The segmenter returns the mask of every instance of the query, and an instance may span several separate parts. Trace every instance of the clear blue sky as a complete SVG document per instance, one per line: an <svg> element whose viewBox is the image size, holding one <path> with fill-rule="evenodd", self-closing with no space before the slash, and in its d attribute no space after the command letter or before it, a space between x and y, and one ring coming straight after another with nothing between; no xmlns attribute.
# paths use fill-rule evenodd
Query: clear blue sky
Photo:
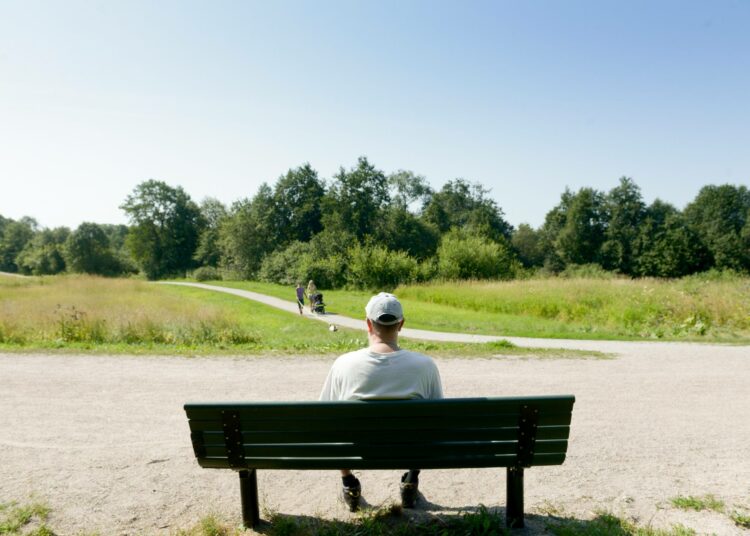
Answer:
<svg viewBox="0 0 750 536"><path fill-rule="evenodd" d="M658 197L683 208L705 184L750 184L750 1L493 1L489 2L389 1L250 2L246 1L76 1L0 0L0 215L15 218L30 214L44 226L126 222L119 205L139 182L151 178L182 186L197 202L209 195L227 203L253 195L263 181L272 183L289 168L308 162L325 178L364 155L386 173L405 168L426 176L435 188L458 176L487 185L511 224L540 225L566 186L611 189L622 175L633 177L648 203Z"/></svg>

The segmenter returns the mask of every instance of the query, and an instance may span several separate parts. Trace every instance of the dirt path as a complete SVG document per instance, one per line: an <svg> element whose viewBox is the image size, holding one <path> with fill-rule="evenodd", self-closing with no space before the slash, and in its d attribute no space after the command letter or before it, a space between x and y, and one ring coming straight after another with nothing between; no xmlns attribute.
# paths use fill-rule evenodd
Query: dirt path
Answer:
<svg viewBox="0 0 750 536"><path fill-rule="evenodd" d="M214 357L195 358L15 355L0 354L0 502L37 496L53 509L49 524L61 535L96 532L103 534L170 534L213 511L234 524L240 521L237 479L232 472L200 469L194 460L182 404L188 400L315 400L332 359L309 357L270 358ZM526 499L530 534L541 533L551 507L586 520L601 507L658 527L680 522L703 533L741 534L726 515L711 512L687 513L668 506L671 496L713 494L728 504L750 506L750 428L747 417L750 406L750 353L746 347L624 344L616 360L438 359L447 396L489 396L572 393L577 395L568 460L561 467L533 468L527 472ZM330 472L260 471L259 483L263 506L285 514L348 517L336 498L339 478ZM432 511L453 512L483 503L491 507L504 506L504 471L500 469L430 471L423 473L421 487ZM364 497L373 506L398 499L397 471L362 471Z"/></svg>

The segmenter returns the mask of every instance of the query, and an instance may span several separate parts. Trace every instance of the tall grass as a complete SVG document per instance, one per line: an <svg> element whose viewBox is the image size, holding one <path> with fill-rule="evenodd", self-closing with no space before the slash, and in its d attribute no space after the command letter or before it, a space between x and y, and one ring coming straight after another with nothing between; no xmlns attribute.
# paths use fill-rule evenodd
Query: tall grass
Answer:
<svg viewBox="0 0 750 536"><path fill-rule="evenodd" d="M676 280L576 277L537 278L504 282L470 281L432 283L399 287L393 292L403 301L408 327L446 331L515 336L560 338L624 339L628 340L651 339L738 342L750 343L750 278L731 274L709 273ZM324 299L331 311L360 318L370 293L359 291L327 290ZM264 283L224 281L216 284L263 292L293 301L293 288Z"/></svg>
<svg viewBox="0 0 750 536"><path fill-rule="evenodd" d="M143 281L76 276L54 276L19 280L11 285L0 276L0 349L11 350L54 349L116 353L205 354L225 353L262 354L339 354L366 346L367 340L365 332L343 328L330 332L327 325L239 297L195 288L150 284ZM484 356L507 355L563 358L604 357L594 352L516 348L508 343L469 344L414 342L409 348L437 355L471 355Z"/></svg>
<svg viewBox="0 0 750 536"><path fill-rule="evenodd" d="M575 279L559 278L526 280L507 282L461 282L401 287L396 291L406 300L439 305L501 317L510 316L542 322L542 327L558 325L566 332L609 334L616 337L684 339L747 339L750 335L750 278L735 276L714 276L699 275L676 280L642 279L638 280L589 278Z"/></svg>

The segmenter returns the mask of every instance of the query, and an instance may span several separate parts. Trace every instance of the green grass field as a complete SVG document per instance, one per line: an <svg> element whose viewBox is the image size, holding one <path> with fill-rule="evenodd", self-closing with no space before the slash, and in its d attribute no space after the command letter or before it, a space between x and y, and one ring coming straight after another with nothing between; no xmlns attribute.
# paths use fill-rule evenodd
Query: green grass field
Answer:
<svg viewBox="0 0 750 536"><path fill-rule="evenodd" d="M465 282L416 285L400 287L394 291L404 305L408 327L443 331L512 336L579 339L641 340L674 340L711 342L750 343L750 278L733 276L718 277L694 276L679 280L579 279L548 278L500 282ZM371 294L366 291L324 291L327 310L358 318L363 317L365 304ZM295 289L269 283L224 281L214 283L268 294L293 301Z"/></svg>
<svg viewBox="0 0 750 536"><path fill-rule="evenodd" d="M364 332L342 328L335 332L329 331L327 325L242 298L201 289L154 284L136 280L72 276L56 276L40 278L16 278L0 277L0 351L63 351L109 353L191 355L226 354L276 354L333 355L363 347L367 340ZM604 356L595 352L517 348L507 343L468 344L410 341L409 348L441 356L488 356L501 355L568 358L600 358Z"/></svg>

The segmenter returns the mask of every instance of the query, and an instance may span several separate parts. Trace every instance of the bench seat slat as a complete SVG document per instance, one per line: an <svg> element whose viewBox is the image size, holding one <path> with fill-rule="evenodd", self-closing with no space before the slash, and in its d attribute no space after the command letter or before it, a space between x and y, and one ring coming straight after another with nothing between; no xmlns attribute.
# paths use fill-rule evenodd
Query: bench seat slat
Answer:
<svg viewBox="0 0 750 536"><path fill-rule="evenodd" d="M459 417L434 416L430 417L415 417L408 415L386 418L370 418L327 419L311 417L304 419L251 419L241 416L240 423L242 431L315 431L348 429L353 430L389 429L394 430L426 430L442 428L455 429L498 427L512 427L518 425L519 415L499 415L495 414L475 415L470 414ZM570 425L571 413L546 412L539 415L538 426ZM191 431L222 430L222 419L215 418L210 420L190 420Z"/></svg>
<svg viewBox="0 0 750 536"><path fill-rule="evenodd" d="M450 405L441 404L439 400L386 400L323 402L309 402L218 403L186 403L185 408L188 418L197 420L219 418L222 410L239 411L242 418L263 419L295 418L304 419L317 417L330 419L339 418L366 418L370 414L379 418L398 417L405 415L420 416L461 417L474 414L518 414L522 405L533 405L542 412L551 409L557 412L572 412L574 396L541 396L537 397L480 398L452 399Z"/></svg>
<svg viewBox="0 0 750 536"><path fill-rule="evenodd" d="M412 459L481 455L517 454L519 444L515 441L499 442L443 442L439 443L429 442L405 444L401 443L374 444L370 443L340 444L333 443L319 444L309 444L243 445L245 458L269 457L278 458L290 457L297 458L307 458L325 457L336 458L359 457L368 459L391 458L399 457ZM561 440L536 441L534 452L550 454L563 453L567 450L567 441ZM205 454L210 457L227 456L226 445L205 445Z"/></svg>
<svg viewBox="0 0 750 536"><path fill-rule="evenodd" d="M354 458L348 458L343 460L339 458L258 458L244 460L248 468L263 469L288 469L305 470L326 469L335 470L340 469L344 465L351 469L408 469L415 463L413 458L370 459ZM484 467L510 467L516 464L518 458L514 455L501 455L495 456L419 458L419 469L479 468ZM532 465L536 466L549 465L561 465L565 459L565 454L535 454L532 458ZM227 469L231 468L226 458L208 458L199 458L199 465L204 468Z"/></svg>
<svg viewBox="0 0 750 536"><path fill-rule="evenodd" d="M418 434L405 433L401 430L352 430L348 429L297 431L245 431L241 434L245 444L259 443L291 443L342 442L393 440L397 439L404 442L437 441L461 441L465 440L484 441L496 441L513 440L518 437L518 426L491 428L487 427L477 428L447 429L420 429ZM539 426L536 436L538 440L569 439L570 426L560 426ZM204 445L224 444L224 433L215 427L206 426L204 430L193 430L202 434Z"/></svg>

